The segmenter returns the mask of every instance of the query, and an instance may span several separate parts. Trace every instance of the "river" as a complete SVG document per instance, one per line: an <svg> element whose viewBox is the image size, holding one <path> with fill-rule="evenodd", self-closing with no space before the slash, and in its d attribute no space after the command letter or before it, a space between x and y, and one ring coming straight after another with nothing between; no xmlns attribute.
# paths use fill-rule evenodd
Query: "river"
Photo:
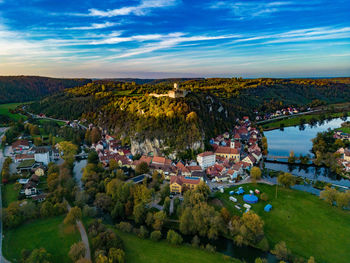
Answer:
<svg viewBox="0 0 350 263"><path fill-rule="evenodd" d="M290 151L294 151L294 154L297 156L301 154L305 155L307 154L311 154L312 144L312 139L315 138L318 132L323 132L329 129L339 128L344 121L340 118L336 118L329 121L325 120L322 124L318 124L314 126L308 125L309 124L304 125L304 129L302 130L297 126L291 127L287 127L282 130L278 129L264 132L268 142L269 155L274 156L289 156ZM350 119L348 116L347 120Z"/></svg>
<svg viewBox="0 0 350 263"><path fill-rule="evenodd" d="M78 185L81 190L82 188L82 181L81 181L83 173L83 169L87 164L87 160L85 159L77 161L74 162L73 174L75 179L76 180Z"/></svg>
<svg viewBox="0 0 350 263"><path fill-rule="evenodd" d="M289 156L290 151L294 151L296 156L309 154L313 156L311 152L312 146L312 139L316 137L317 133L340 127L344 121L340 118L336 118L314 126L306 125L302 131L298 126L294 127L288 127L281 130L278 129L264 132L268 142L269 156ZM290 172L294 175L299 176L313 180L318 180L327 182L338 185L350 187L350 181L341 177L338 175L332 172L327 167L306 167L302 168L297 166L292 166L287 164L273 163L265 162L265 168L279 171ZM297 189L314 193L314 194L318 194L319 190L306 186L300 185L293 187ZM347 121L350 119L348 116ZM282 160L286 162L286 159Z"/></svg>

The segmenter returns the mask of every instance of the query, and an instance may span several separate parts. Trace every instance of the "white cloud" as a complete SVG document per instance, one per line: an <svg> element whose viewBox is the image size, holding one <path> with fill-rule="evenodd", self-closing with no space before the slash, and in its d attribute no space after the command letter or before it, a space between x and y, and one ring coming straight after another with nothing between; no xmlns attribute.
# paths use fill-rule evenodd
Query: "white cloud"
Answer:
<svg viewBox="0 0 350 263"><path fill-rule="evenodd" d="M89 26L74 27L66 28L64 29L75 30L87 30L102 29L112 27L116 25L117 25L117 23L107 22L103 23L94 23Z"/></svg>
<svg viewBox="0 0 350 263"><path fill-rule="evenodd" d="M235 17L235 19L244 20L251 19L259 17L265 17L269 16L274 13L277 13L283 11L294 11L307 10L312 8L310 7L315 5L315 2L296 3L289 1L284 1L262 2L258 1L250 2L231 2L231 3L220 1L211 5L210 8L215 9L224 9L231 10ZM301 8L300 5L304 5Z"/></svg>
<svg viewBox="0 0 350 263"><path fill-rule="evenodd" d="M139 16L145 15L150 9L167 7L172 6L174 6L177 2L177 0L142 0L139 5L135 6L121 7L123 8L113 9L104 10L94 9L95 8L89 9L89 11L88 16L107 17L123 16L127 15L131 15L131 14Z"/></svg>

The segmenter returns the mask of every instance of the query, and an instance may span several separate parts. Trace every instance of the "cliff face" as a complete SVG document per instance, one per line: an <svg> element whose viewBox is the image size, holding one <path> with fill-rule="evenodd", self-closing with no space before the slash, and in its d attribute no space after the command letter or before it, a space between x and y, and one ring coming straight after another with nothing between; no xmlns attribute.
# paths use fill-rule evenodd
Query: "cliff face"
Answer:
<svg viewBox="0 0 350 263"><path fill-rule="evenodd" d="M169 146L165 145L164 141L157 138L151 139L146 139L142 141L136 140L131 140L131 153L134 155L139 154L143 154L147 155L149 153L153 153L154 156L162 156L164 152L169 150ZM204 145L203 141L197 141L192 144L192 145L187 147L192 149L194 150L203 149L204 149ZM174 150L168 154L169 158L174 159L176 159L178 152ZM185 150L187 149L182 149Z"/></svg>

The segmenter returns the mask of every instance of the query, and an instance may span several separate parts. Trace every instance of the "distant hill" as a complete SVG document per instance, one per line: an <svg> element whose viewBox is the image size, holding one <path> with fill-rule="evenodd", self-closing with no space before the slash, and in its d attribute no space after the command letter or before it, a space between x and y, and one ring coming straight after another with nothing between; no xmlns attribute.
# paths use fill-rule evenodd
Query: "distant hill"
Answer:
<svg viewBox="0 0 350 263"><path fill-rule="evenodd" d="M133 83L141 85L144 84L150 84L150 85L162 83L169 83L180 82L190 80L199 80L204 78L175 78L157 79L148 79L130 78L108 78L103 80L111 81L124 82L130 83L135 82Z"/></svg>
<svg viewBox="0 0 350 263"><path fill-rule="evenodd" d="M198 149L211 137L232 128L236 119L246 115L255 118L254 112L269 113L286 106L310 106L350 101L350 85L346 79L253 79L231 78L212 78L210 79L195 79L178 81L180 89L190 91L186 97L172 98L165 96L156 98L148 95L152 93L167 94L173 87L173 80L153 80L160 83L138 84L134 81L98 80L83 86L69 89L44 99L39 103L34 103L29 106L31 112L44 113L49 116L66 119L85 119L89 122L108 129L114 134L132 142L141 142L137 145L132 145L132 149L142 149L134 152L143 152L157 144L162 145L164 152L180 151L186 149Z"/></svg>
<svg viewBox="0 0 350 263"><path fill-rule="evenodd" d="M0 103L19 102L24 102L28 101L37 100L47 95L51 95L63 90L67 88L71 88L84 85L93 81L88 79L63 79L43 77L33 76L0 76Z"/></svg>

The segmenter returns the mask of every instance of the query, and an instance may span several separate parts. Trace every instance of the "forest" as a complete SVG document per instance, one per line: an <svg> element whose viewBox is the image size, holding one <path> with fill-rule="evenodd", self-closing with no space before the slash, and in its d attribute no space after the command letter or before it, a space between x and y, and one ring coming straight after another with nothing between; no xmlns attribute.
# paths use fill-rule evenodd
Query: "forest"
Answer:
<svg viewBox="0 0 350 263"><path fill-rule="evenodd" d="M190 92L186 97L178 98L147 96L151 93L165 94L174 86L171 80L155 83L138 84L134 81L126 82L106 80L99 80L72 88L45 98L39 102L34 102L29 106L29 110L37 114L44 113L49 116L66 119L82 119L108 129L115 135L140 140L157 138L164 141L167 146L172 150L191 148L195 142L204 141L213 136L232 128L236 119L245 116L255 118L254 112L261 114L266 113L289 106L312 106L316 100L322 104L326 104L344 102L350 100L350 85L347 78L336 79L254 79L230 78L214 78L210 79L192 79L179 82L179 87Z"/></svg>
<svg viewBox="0 0 350 263"><path fill-rule="evenodd" d="M53 94L60 91L64 90L66 88L71 88L76 86L83 85L92 81L85 79L58 79L45 77L29 76L0 76L0 104L4 103L15 102L23 102L37 100L44 96Z"/></svg>

